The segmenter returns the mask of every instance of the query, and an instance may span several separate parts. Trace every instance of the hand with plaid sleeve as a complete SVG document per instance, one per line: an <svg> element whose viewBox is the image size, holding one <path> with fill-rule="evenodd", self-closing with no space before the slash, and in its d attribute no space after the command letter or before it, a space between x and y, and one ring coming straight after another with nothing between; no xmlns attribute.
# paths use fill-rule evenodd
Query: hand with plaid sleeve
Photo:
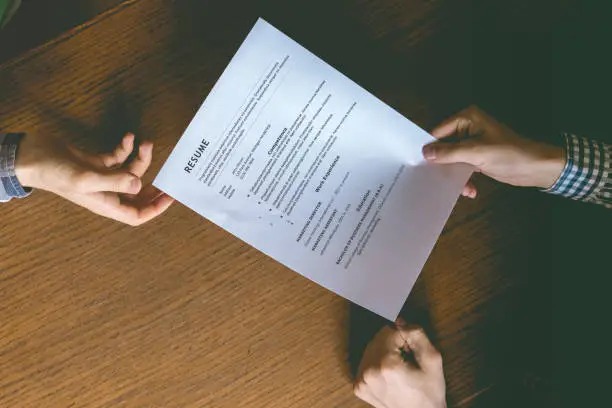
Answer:
<svg viewBox="0 0 612 408"><path fill-rule="evenodd" d="M439 140L424 147L423 154L428 161L435 163L465 163L472 164L476 170L498 181L517 186L540 188L544 191L573 199L598 204L612 209L612 146L603 143L572 135L564 135L564 146L555 146L524 138L506 126L476 107L470 107L449 119L432 131L432 135ZM464 188L463 195L472 198L476 197L477 192L473 184L469 183Z"/></svg>
<svg viewBox="0 0 612 408"><path fill-rule="evenodd" d="M127 133L112 153L102 154L90 154L50 137L39 137L34 135L12 134L0 135L0 203L27 196L33 188L49 191L97 214L131 225L139 225L150 220L164 212L174 202L171 198L150 185L143 188L142 179L151 164L153 146L152 142L142 142L135 150L135 136ZM134 150L134 158L129 159Z"/></svg>

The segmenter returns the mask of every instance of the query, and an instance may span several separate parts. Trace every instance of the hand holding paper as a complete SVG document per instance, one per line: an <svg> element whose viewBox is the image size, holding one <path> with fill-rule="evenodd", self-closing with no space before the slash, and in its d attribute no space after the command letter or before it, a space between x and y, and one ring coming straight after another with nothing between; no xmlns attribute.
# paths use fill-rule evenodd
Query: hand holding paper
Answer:
<svg viewBox="0 0 612 408"><path fill-rule="evenodd" d="M155 186L261 251L315 282L391 320L395 319L426 260L471 172L468 165L430 165L422 159L421 149L434 138L263 20L259 20L205 101L155 180Z"/></svg>
<svg viewBox="0 0 612 408"><path fill-rule="evenodd" d="M551 188L564 169L566 160L563 148L522 137L514 131L480 109L472 106L452 117L437 127L431 134L441 141L424 146L423 153L426 159L433 163L441 164L468 163L475 166L476 170L500 182L523 187L537 187L543 189ZM473 198L476 194L476 189L468 184L462 193Z"/></svg>

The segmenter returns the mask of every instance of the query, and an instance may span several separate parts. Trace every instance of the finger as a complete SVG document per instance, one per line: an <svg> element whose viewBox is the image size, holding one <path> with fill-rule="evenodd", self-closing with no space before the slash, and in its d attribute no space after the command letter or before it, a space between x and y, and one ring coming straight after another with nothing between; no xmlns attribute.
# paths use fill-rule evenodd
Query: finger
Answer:
<svg viewBox="0 0 612 408"><path fill-rule="evenodd" d="M373 360L379 362L381 357L391 352L394 352L403 347L405 343L400 332L394 328L386 326L379 330L379 331L369 343L364 354L364 357L370 355L374 356Z"/></svg>
<svg viewBox="0 0 612 408"><path fill-rule="evenodd" d="M137 205L131 202L123 202L121 198L115 193L97 193L100 195L86 195L89 199L84 206L96 213L123 223L133 226L137 226L149 221L167 210L174 201L171 197L163 194L148 204L142 205ZM90 199L94 196L94 200Z"/></svg>
<svg viewBox="0 0 612 408"><path fill-rule="evenodd" d="M121 197L124 201L133 203L135 205L145 205L153 201L159 197L164 194L164 193L155 187L151 184L149 184L141 189L137 194L125 194Z"/></svg>
<svg viewBox="0 0 612 408"><path fill-rule="evenodd" d="M382 328L372 342L372 346L376 349L376 358L374 366L379 366L385 363L389 365L393 363L397 364L409 369L414 368L410 361L404 358L404 353L410 353L411 351L408 343L404 336L402 329L403 325L398 321L396 324L396 328L388 327Z"/></svg>
<svg viewBox="0 0 612 408"><path fill-rule="evenodd" d="M117 170L104 172L100 171L86 171L75 177L74 184L74 188L80 193L103 192L111 192L131 194L136 194L141 190L142 184L139 178L124 170L119 169Z"/></svg>
<svg viewBox="0 0 612 408"><path fill-rule="evenodd" d="M392 351L394 352L405 347L407 343L403 336L402 331L397 329L398 328L385 327L378 333L385 337L385 346L387 351ZM396 323L396 327L404 327L397 324L400 322Z"/></svg>
<svg viewBox="0 0 612 408"><path fill-rule="evenodd" d="M466 118L462 116L456 116L451 118L434 128L431 133L434 138L438 139L442 139L454 136L458 137L463 136L470 133L469 132L472 124L471 120Z"/></svg>
<svg viewBox="0 0 612 408"><path fill-rule="evenodd" d="M122 165L128 158L132 152L134 148L134 144L135 136L131 133L127 133L122 139L121 141L111 153L107 154L97 155L106 168L110 168Z"/></svg>
<svg viewBox="0 0 612 408"><path fill-rule="evenodd" d="M148 169L152 161L153 143L148 141L145 141L140 144L138 151L138 155L131 162L127 167L128 171L138 177L142 177Z"/></svg>
<svg viewBox="0 0 612 408"><path fill-rule="evenodd" d="M162 195L146 205L138 206L131 203L124 203L118 194L106 192L99 192L97 193L88 193L84 194L74 193L64 196L71 201L97 214L129 225L136 226L148 221L167 210L174 200L170 197L162 193Z"/></svg>
<svg viewBox="0 0 612 408"><path fill-rule="evenodd" d="M138 226L147 222L160 215L170 207L175 200L164 193L149 203L141 206L137 206L132 203L120 203L118 210L118 216L116 219L129 225Z"/></svg>
<svg viewBox="0 0 612 408"><path fill-rule="evenodd" d="M132 152L134 145L134 134L128 133L123 138L119 145L109 154L91 154L83 151L71 145L68 147L71 153L81 160L94 166L99 169L110 168L115 167L124 163Z"/></svg>
<svg viewBox="0 0 612 408"><path fill-rule="evenodd" d="M390 334L394 332L386 326L385 328L381 329L368 344L361 359L356 377L356 383L363 382L367 378L372 379L375 372L380 369L380 364L382 359L388 352L389 347L386 344ZM374 384L368 384L371 386Z"/></svg>
<svg viewBox="0 0 612 408"><path fill-rule="evenodd" d="M477 190L473 183L472 182L468 182L464 187L462 192L462 196L472 199L475 199L477 196Z"/></svg>
<svg viewBox="0 0 612 408"><path fill-rule="evenodd" d="M476 144L474 140L462 140L464 141L450 143L440 142L434 142L423 147L423 155L426 160L432 162L444 164L451 163L466 163L476 165L480 161L476 151Z"/></svg>
<svg viewBox="0 0 612 408"><path fill-rule="evenodd" d="M424 371L433 370L442 370L442 362L440 354L430 341L422 328L402 328L397 331L400 332L408 347L413 354L417 363Z"/></svg>
<svg viewBox="0 0 612 408"><path fill-rule="evenodd" d="M125 197L136 206L144 206L149 204L154 201L158 198L165 194L160 190L155 187L151 184L149 184L141 189L141 191L136 195Z"/></svg>

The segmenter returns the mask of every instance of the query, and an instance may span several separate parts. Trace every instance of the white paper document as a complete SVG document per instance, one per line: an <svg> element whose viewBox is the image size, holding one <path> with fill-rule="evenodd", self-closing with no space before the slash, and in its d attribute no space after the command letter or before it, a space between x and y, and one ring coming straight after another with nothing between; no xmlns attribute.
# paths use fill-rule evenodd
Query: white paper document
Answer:
<svg viewBox="0 0 612 408"><path fill-rule="evenodd" d="M206 218L288 267L334 292L390 320L396 318L430 253L471 171L468 166L435 166L423 162L421 151L423 145L434 140L431 136L265 21L260 18L204 102L155 180L154 185Z"/></svg>

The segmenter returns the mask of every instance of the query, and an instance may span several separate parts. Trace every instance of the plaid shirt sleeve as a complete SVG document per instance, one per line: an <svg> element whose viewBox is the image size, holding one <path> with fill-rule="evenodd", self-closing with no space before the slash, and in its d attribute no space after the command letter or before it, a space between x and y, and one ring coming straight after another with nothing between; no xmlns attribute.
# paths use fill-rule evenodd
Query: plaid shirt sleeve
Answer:
<svg viewBox="0 0 612 408"><path fill-rule="evenodd" d="M612 208L612 146L600 142L569 134L565 134L566 164L562 174L556 182L547 192L578 200L602 205L608 208Z"/></svg>
<svg viewBox="0 0 612 408"><path fill-rule="evenodd" d="M15 173L15 160L18 146L23 134L0 134L0 202L6 202L14 198L19 198L26 197L32 191L23 187L18 180Z"/></svg>

